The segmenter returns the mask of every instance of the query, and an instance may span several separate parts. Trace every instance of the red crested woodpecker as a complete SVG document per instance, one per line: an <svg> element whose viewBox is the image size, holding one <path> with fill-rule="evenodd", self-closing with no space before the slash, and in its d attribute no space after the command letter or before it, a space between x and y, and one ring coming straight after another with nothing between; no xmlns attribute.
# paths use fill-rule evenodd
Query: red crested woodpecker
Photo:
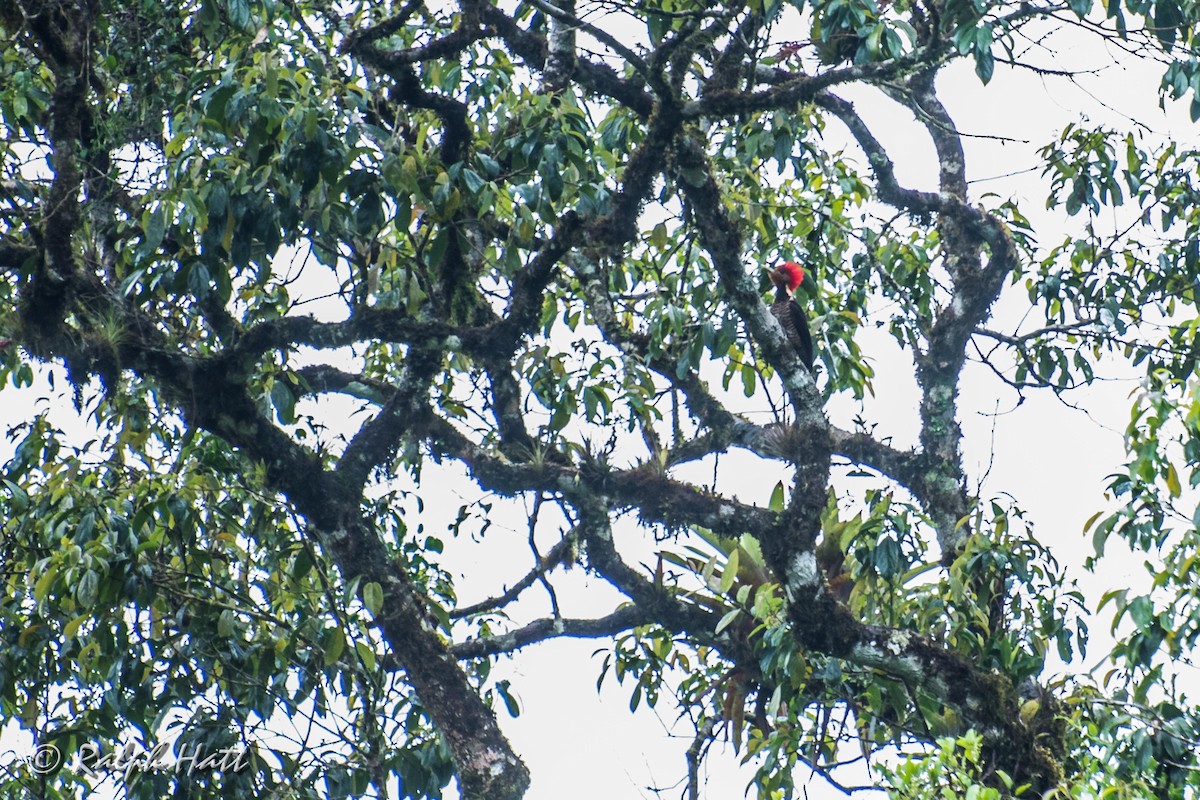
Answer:
<svg viewBox="0 0 1200 800"><path fill-rule="evenodd" d="M813 370L814 353L812 340L806 316L802 308L795 299L794 294L805 278L805 273L801 266L794 262L786 262L773 269L765 268L776 288L776 297L771 310L800 359L809 371Z"/></svg>

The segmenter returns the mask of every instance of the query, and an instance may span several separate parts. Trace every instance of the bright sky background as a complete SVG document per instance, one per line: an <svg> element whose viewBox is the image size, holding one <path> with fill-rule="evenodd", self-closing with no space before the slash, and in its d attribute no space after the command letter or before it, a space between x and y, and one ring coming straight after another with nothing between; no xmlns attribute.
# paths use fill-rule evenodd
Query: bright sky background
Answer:
<svg viewBox="0 0 1200 800"><path fill-rule="evenodd" d="M981 365L967 366L960 402L967 470L971 481L988 471L983 496L1007 491L1028 513L1038 537L1067 565L1093 600L1107 587L1142 583L1144 573L1137 559L1110 558L1100 576L1084 574L1080 566L1092 547L1081 527L1102 506L1105 478L1121 464L1133 373L1112 366L1097 373L1117 378L1071 394L1072 401L1086 412L1069 408L1048 393L1033 393L1015 410L1015 395ZM966 138L968 169L977 198L987 191L1020 199L1042 245L1052 245L1063 235L1065 212L1046 211L1037 150L1082 115L1123 131L1139 124L1163 140L1173 137L1193 147L1199 139L1182 103L1160 111L1156 93L1162 66L1137 61L1101 46L1096 38L1063 33L1048 40L1057 52L1039 57L1049 67L1097 70L1074 83L998 66L992 83L982 88L968 62L946 69L939 83L943 99L962 133L1012 139ZM515 720L500 712L503 728L534 774L529 800L680 797L689 727L675 724L676 711L666 697L655 711L628 712L630 684L620 688L610 676L599 695L595 688L601 660L590 655L607 642L559 640L535 646L497 667L496 676L510 676L524 712ZM498 502L493 526L482 542L447 540L447 561L459 582L459 597L466 604L498 592L529 569L525 517L518 508L502 513ZM902 447L915 444L917 395L910 359L884 332L864 331L860 343L874 359L876 400L868 399L863 414ZM870 89L838 89L860 112L893 155L900 183L914 188L936 189L936 162L927 135L909 112ZM55 408L54 421L69 430L80 430L61 369L56 369L58 391L52 393L44 381L28 390L5 390L0 401L0 427L6 429L48 402ZM453 521L460 504L479 498L478 489L453 465L423 487L425 530L436 534ZM763 505L784 471L738 452L720 457L721 490ZM565 616L593 616L610 610L617 594L578 568L555 583ZM717 744L709 757L705 798L740 798L752 772L738 768L730 747ZM1024 309L1024 288L1010 287L996 309L1000 330ZM333 428L357 426L363 418L344 419L345 401L333 400L319 406ZM533 588L513 615L544 616L548 607L541 589ZM1094 624L1089 667L1106 651L1107 624ZM861 165L865 160L835 120L827 131ZM831 418L845 426L858 408L839 400L827 409ZM841 797L817 780L810 791L811 798ZM11 456L12 442L2 441L0 461ZM15 746L7 730L3 750Z"/></svg>

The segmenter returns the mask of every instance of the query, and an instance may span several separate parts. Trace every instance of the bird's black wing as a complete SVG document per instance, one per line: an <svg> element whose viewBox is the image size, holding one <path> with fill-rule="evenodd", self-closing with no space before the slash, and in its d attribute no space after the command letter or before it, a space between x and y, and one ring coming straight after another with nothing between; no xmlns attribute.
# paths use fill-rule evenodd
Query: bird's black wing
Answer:
<svg viewBox="0 0 1200 800"><path fill-rule="evenodd" d="M787 310L789 317L790 326L795 333L796 338L795 345L799 356L809 371L813 372L814 356L814 349L807 318L800 304L793 299L788 303Z"/></svg>

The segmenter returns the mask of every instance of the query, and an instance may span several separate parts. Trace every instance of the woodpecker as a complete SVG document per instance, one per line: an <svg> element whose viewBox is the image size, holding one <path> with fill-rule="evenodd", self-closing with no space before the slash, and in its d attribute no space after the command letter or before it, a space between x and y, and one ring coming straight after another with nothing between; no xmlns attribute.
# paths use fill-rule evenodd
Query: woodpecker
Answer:
<svg viewBox="0 0 1200 800"><path fill-rule="evenodd" d="M770 308L802 362L811 373L813 369L814 354L813 345L806 315L794 296L795 291L803 282L805 274L800 265L794 262L786 262L773 269L765 268L776 288L776 299Z"/></svg>

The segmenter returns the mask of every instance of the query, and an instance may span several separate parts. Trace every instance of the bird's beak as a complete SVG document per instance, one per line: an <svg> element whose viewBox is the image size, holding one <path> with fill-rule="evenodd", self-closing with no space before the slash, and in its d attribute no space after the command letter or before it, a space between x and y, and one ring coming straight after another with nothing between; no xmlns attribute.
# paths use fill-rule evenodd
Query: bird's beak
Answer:
<svg viewBox="0 0 1200 800"><path fill-rule="evenodd" d="M768 274L773 284L778 285L782 281L782 277L776 269L765 265L762 269Z"/></svg>

